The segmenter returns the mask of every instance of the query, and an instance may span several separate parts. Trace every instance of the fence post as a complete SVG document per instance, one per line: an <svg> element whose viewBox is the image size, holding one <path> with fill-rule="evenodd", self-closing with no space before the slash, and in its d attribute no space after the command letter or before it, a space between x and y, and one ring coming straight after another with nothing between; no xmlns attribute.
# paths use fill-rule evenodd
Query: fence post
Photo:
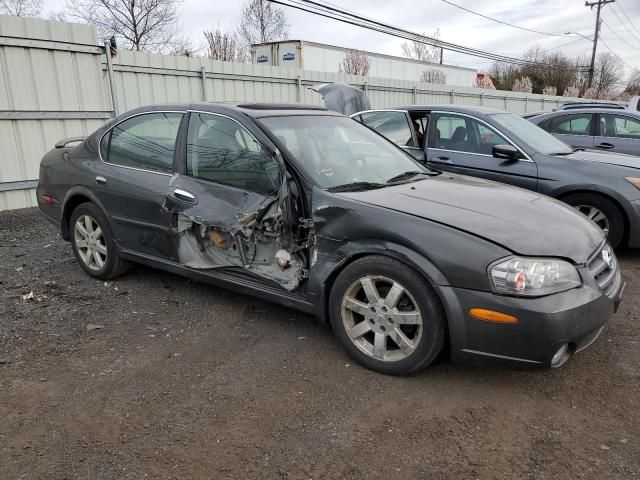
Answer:
<svg viewBox="0 0 640 480"><path fill-rule="evenodd" d="M481 92L480 97L480 106L484 106L484 92Z"/></svg>
<svg viewBox="0 0 640 480"><path fill-rule="evenodd" d="M206 71L204 65L201 69L202 90L203 100L205 103L207 100L207 92L206 75Z"/></svg>
<svg viewBox="0 0 640 480"><path fill-rule="evenodd" d="M368 83L366 80L364 83L364 92L367 97L368 97Z"/></svg>
<svg viewBox="0 0 640 480"><path fill-rule="evenodd" d="M107 67L107 71L109 80L110 89L113 113L115 117L119 115L118 101L116 89L114 81L114 75L112 61L110 46L109 40L104 42Z"/></svg>
<svg viewBox="0 0 640 480"><path fill-rule="evenodd" d="M504 99L504 110L507 111L508 111L508 98L505 94Z"/></svg>
<svg viewBox="0 0 640 480"><path fill-rule="evenodd" d="M525 113L529 112L528 111L528 96L525 96Z"/></svg>
<svg viewBox="0 0 640 480"><path fill-rule="evenodd" d="M452 89L450 92L450 98L451 104L454 104L455 102L455 90Z"/></svg>
<svg viewBox="0 0 640 480"><path fill-rule="evenodd" d="M301 77L299 74L297 77L297 102L302 102L302 90Z"/></svg>
<svg viewBox="0 0 640 480"><path fill-rule="evenodd" d="M417 89L415 84L414 83L412 94L412 103L413 105L417 104Z"/></svg>

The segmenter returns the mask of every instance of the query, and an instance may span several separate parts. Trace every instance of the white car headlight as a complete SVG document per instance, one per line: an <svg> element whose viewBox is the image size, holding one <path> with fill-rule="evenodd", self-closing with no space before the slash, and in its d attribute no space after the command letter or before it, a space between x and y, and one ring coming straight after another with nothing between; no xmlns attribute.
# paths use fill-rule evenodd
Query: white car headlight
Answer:
<svg viewBox="0 0 640 480"><path fill-rule="evenodd" d="M580 286L582 282L577 269L567 261L556 259L525 257L514 257L493 265L490 270L490 279L495 292L499 294L527 296L541 296L564 291Z"/></svg>

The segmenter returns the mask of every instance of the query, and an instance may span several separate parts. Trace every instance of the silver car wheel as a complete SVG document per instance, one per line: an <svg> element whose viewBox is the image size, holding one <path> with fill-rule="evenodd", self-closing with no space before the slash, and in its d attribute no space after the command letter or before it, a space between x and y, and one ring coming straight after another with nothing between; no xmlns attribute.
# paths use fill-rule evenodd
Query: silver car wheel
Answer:
<svg viewBox="0 0 640 480"><path fill-rule="evenodd" d="M603 230L605 234L609 234L609 227L610 229L609 221L605 214L597 208L590 205L578 205L573 207L586 216L595 223Z"/></svg>
<svg viewBox="0 0 640 480"><path fill-rule="evenodd" d="M369 356L377 360L389 362L403 360L413 353L419 344L423 333L423 319L417 303L409 291L399 283L385 276L365 276L352 283L343 296L341 311L343 325L347 334L356 347Z"/></svg>
<svg viewBox="0 0 640 480"><path fill-rule="evenodd" d="M74 241L78 255L81 261L91 270L98 271L102 269L107 261L107 251L106 242L102 230L95 220L90 215L82 215L77 218L74 227Z"/></svg>

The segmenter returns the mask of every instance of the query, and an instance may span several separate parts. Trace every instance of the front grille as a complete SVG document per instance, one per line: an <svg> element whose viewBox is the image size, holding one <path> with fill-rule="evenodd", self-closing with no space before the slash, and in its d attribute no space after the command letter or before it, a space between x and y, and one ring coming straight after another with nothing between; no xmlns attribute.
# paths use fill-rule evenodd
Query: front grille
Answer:
<svg viewBox="0 0 640 480"><path fill-rule="evenodd" d="M609 297L613 296L614 292L618 289L621 279L618 261L611 247L607 244L602 248L598 250L588 263L588 268L591 274L602 291Z"/></svg>

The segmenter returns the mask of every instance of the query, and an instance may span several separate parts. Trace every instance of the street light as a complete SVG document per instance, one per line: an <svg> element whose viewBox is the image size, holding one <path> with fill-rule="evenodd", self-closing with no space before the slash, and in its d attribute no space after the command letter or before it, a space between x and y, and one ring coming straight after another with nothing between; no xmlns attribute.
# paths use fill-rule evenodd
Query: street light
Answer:
<svg viewBox="0 0 640 480"><path fill-rule="evenodd" d="M564 36L565 35L577 35L593 43L593 47L592 56L588 73L589 74L588 79L588 87L591 88L595 69L596 40L580 33L576 32L565 32ZM596 34L597 36L597 31Z"/></svg>
<svg viewBox="0 0 640 480"><path fill-rule="evenodd" d="M587 36L579 33L577 32L565 32L564 35L577 35L591 42L593 42L593 38Z"/></svg>

